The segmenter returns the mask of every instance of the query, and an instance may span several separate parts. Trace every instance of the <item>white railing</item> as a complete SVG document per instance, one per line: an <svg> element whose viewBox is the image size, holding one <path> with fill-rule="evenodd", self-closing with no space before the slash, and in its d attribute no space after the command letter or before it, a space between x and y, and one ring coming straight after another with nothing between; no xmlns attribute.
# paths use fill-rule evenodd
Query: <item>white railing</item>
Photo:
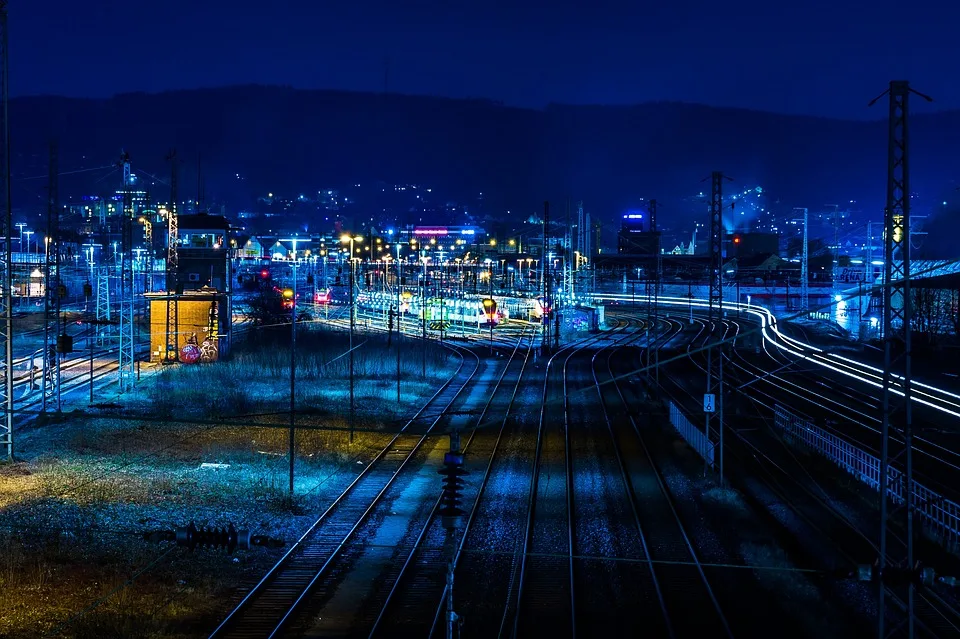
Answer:
<svg viewBox="0 0 960 639"><path fill-rule="evenodd" d="M685 417L681 411L672 401L668 401L669 409L670 421L673 426L683 438L705 461L710 466L714 466L714 444L705 434L705 433L695 426Z"/></svg>
<svg viewBox="0 0 960 639"><path fill-rule="evenodd" d="M848 442L814 425L810 421L797 416L778 405L775 409L774 425L783 431L787 438L818 453L875 490L879 491L880 479L880 459L854 446ZM915 507L925 529L949 548L955 547L960 539L960 505L915 481L913 485ZM904 503L904 484L900 470L890 467L888 471L891 486L890 497L897 504Z"/></svg>

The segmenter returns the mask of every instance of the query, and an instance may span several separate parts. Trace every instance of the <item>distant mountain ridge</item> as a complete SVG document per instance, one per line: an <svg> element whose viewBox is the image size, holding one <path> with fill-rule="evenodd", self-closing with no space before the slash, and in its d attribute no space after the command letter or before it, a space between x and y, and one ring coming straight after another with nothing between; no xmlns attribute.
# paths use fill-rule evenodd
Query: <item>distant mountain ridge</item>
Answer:
<svg viewBox="0 0 960 639"><path fill-rule="evenodd" d="M207 195L240 206L267 190L289 193L371 179L399 182L421 181L464 196L482 191L490 209L537 210L544 199L582 198L598 217L609 219L646 197L679 202L664 209L663 218L684 212L679 200L704 188L699 182L713 170L722 170L741 184L760 184L784 206L816 206L858 199L861 210L880 213L885 186L886 122L839 120L669 102L624 106L577 106L554 104L540 110L507 107L492 101L252 86L125 94L108 99L82 99L47 96L14 98L10 110L15 177L45 173L48 141L54 136L59 141L61 169L112 162L124 147L136 165L165 178L164 154L174 146L188 162L202 151ZM912 190L919 193L917 208L939 200L954 189L960 176L960 111L924 113L918 108L911 122L913 170ZM32 201L15 189L15 205ZM885 109L877 105L877 118L885 117ZM238 183L236 173L249 179Z"/></svg>

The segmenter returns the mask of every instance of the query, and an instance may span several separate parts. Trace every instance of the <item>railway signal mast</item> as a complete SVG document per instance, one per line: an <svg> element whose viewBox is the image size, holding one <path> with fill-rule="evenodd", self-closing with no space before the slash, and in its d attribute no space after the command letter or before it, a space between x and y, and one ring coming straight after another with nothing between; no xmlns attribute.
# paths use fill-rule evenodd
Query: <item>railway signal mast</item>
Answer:
<svg viewBox="0 0 960 639"><path fill-rule="evenodd" d="M5 414L0 431L0 442L8 460L12 461L14 456L13 429L14 407L13 378L12 251L12 217L11 194L8 93L9 89L8 40L8 17L6 0L0 0L0 83L0 128L2 160L0 183L3 192L0 203L3 207L2 218L3 250L2 266L3 270L0 298L0 311L2 311L2 329L0 335L5 363L4 368L4 377L1 391Z"/></svg>
<svg viewBox="0 0 960 639"><path fill-rule="evenodd" d="M888 89L870 103L874 104L886 94L889 98L887 188L884 220L883 327L884 352L880 479L880 517L878 637L884 639L897 629L886 628L886 605L889 598L884 573L914 568L914 518L916 506L913 473L913 443L911 393L912 306L911 295L908 100L911 93L932 102L930 97L910 88L908 81L891 81ZM906 635L912 639L915 632L915 584L911 581L906 584ZM897 539L904 529L907 534L903 544L889 542Z"/></svg>

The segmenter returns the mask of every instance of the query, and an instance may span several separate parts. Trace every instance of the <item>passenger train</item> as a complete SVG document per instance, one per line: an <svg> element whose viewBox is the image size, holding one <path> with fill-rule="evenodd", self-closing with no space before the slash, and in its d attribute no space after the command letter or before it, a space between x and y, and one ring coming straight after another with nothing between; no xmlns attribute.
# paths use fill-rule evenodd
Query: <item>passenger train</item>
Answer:
<svg viewBox="0 0 960 639"><path fill-rule="evenodd" d="M496 325L509 318L506 309L500 308L496 300L490 297L443 298L432 297L426 299L426 321L431 322L442 322L481 326ZM359 292L356 299L358 310L384 313L397 308L397 297L381 293ZM420 298L404 293L401 297L400 310L404 317L420 319L425 319Z"/></svg>

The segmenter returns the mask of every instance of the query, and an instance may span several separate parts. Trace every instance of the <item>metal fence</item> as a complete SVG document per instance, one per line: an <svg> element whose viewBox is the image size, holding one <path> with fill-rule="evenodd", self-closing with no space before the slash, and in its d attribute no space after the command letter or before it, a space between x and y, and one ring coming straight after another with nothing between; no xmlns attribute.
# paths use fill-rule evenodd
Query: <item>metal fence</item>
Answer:
<svg viewBox="0 0 960 639"><path fill-rule="evenodd" d="M787 439L815 451L875 490L879 491L880 479L880 458L864 451L777 405L775 409L774 425L783 431ZM948 548L955 547L960 539L960 505L929 489L920 483L913 482L916 509L925 530L940 540ZM904 503L904 485L901 472L891 466L888 470L891 482L890 496L896 504ZM671 404L671 421L674 410Z"/></svg>
<svg viewBox="0 0 960 639"><path fill-rule="evenodd" d="M705 460L708 465L714 466L714 444L705 434L705 433L695 426L686 418L678 407L672 401L668 401L669 407L670 422L687 443Z"/></svg>

